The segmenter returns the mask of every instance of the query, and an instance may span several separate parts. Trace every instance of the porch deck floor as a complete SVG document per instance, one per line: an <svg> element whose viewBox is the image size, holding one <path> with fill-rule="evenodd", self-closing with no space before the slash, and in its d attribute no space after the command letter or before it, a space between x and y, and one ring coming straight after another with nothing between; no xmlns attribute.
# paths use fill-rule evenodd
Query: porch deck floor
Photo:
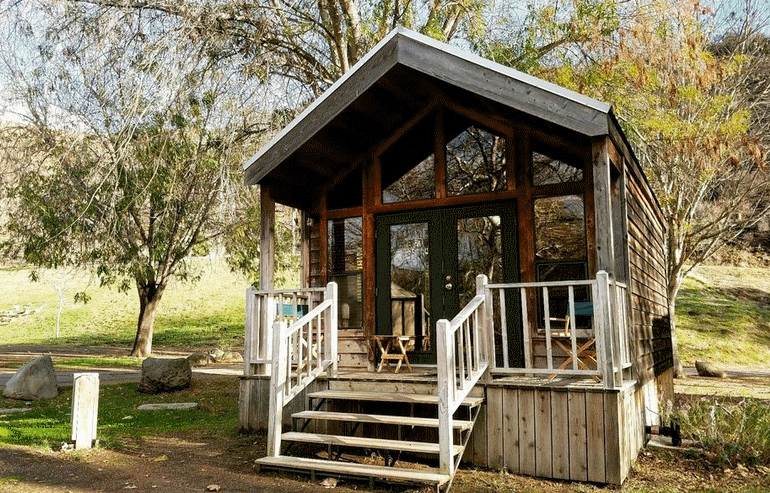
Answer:
<svg viewBox="0 0 770 493"><path fill-rule="evenodd" d="M519 387L526 388L552 388L594 390L599 391L604 390L604 384L588 377L565 376L557 376L550 380L547 375L526 376L520 375L493 374L491 381L486 382L487 386ZM437 373L435 368L426 368L415 368L413 372L407 372L393 373L384 371L380 373L358 369L353 370L341 369L335 377L326 377L332 380L384 382L403 382L433 384L437 384ZM634 381L626 381L623 388L634 383ZM483 381L478 383L483 385Z"/></svg>

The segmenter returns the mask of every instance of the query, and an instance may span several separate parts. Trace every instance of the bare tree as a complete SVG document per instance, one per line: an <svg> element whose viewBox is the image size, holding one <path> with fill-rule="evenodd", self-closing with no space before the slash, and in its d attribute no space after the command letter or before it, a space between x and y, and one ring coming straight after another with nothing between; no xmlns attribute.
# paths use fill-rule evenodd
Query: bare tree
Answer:
<svg viewBox="0 0 770 493"><path fill-rule="evenodd" d="M11 83L13 104L23 108L21 122L3 127L4 154L18 157L13 180L6 180L8 197L14 207L7 213L5 249L33 264L51 269L74 264L90 268L103 283L117 283L122 290L134 285L141 303L132 355L150 355L156 309L171 278L194 279L198 273L187 261L190 254L224 233L237 218L231 207L240 192L241 144L265 132L260 104L267 86L249 85L241 72L218 65L219 47L208 40L195 38L195 28L157 13L43 2L16 4L5 10L4 36L13 42L2 52L3 74Z"/></svg>

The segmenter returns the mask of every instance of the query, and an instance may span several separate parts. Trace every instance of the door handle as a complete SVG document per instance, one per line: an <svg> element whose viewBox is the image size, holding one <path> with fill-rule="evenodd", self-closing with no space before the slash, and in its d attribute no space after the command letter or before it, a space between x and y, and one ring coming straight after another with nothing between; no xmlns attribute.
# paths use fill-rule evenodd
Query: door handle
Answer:
<svg viewBox="0 0 770 493"><path fill-rule="evenodd" d="M450 291L451 291L453 287L452 283L446 283L445 286L445 290Z"/></svg>

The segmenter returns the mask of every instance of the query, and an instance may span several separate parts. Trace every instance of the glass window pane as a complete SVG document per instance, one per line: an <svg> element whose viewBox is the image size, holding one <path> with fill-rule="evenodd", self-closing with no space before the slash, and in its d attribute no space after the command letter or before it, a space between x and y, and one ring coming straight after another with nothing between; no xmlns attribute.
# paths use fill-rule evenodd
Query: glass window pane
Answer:
<svg viewBox="0 0 770 493"><path fill-rule="evenodd" d="M362 327L362 274L356 273L357 274L337 275L330 275L329 280L338 283L339 315L339 328Z"/></svg>
<svg viewBox="0 0 770 493"><path fill-rule="evenodd" d="M556 197L541 198L534 200L536 261L585 260L587 255L584 206L582 196L568 195Z"/></svg>
<svg viewBox="0 0 770 493"><path fill-rule="evenodd" d="M471 125L450 141L446 147L447 171L447 194L453 196L500 191L506 189L506 142L504 138Z"/></svg>
<svg viewBox="0 0 770 493"><path fill-rule="evenodd" d="M434 141L434 117L429 117L420 122L411 129L380 156L382 187L382 203L390 203L430 199L435 198Z"/></svg>
<svg viewBox="0 0 770 493"><path fill-rule="evenodd" d="M435 197L435 179L434 156L435 155L431 154L396 180L396 181L383 190L382 203L394 203L427 199L431 199Z"/></svg>
<svg viewBox="0 0 770 493"><path fill-rule="evenodd" d="M583 180L583 175L582 164L575 159L557 158L553 157L546 153L535 151L532 154L533 178L533 184L537 186L562 183L575 182Z"/></svg>
<svg viewBox="0 0 770 493"><path fill-rule="evenodd" d="M362 221L360 217L351 217L353 218L336 219L328 221L328 227L327 234L329 239L328 248L328 271L331 273L342 273L362 270Z"/></svg>
<svg viewBox="0 0 770 493"><path fill-rule="evenodd" d="M430 346L429 335L430 314L428 310L430 306L430 276L428 242L428 223L418 223L398 224L390 226L391 262L390 269L391 279L390 294L392 335L416 335L414 350L428 350Z"/></svg>
<svg viewBox="0 0 770 493"><path fill-rule="evenodd" d="M458 277L457 282L460 295L460 308L464 307L475 295L475 280L477 275L485 273L492 284L502 282L502 245L501 222L499 216L480 217L462 218L457 221L458 239Z"/></svg>
<svg viewBox="0 0 770 493"><path fill-rule="evenodd" d="M339 311L339 324L341 328L362 327L362 220L359 216L341 219L328 220L328 280L338 283Z"/></svg>

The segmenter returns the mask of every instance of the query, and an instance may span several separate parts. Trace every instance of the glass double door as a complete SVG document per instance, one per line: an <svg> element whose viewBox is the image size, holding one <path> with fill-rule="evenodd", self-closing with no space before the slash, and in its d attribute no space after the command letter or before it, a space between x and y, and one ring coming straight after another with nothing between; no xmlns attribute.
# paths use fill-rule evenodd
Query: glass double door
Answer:
<svg viewBox="0 0 770 493"><path fill-rule="evenodd" d="M485 273L491 283L516 281L518 270L515 203L508 202L491 205L437 209L381 215L376 218L377 316L377 334L409 336L408 347L410 361L416 363L435 363L435 324L440 318L452 319L475 295L476 275Z"/></svg>

